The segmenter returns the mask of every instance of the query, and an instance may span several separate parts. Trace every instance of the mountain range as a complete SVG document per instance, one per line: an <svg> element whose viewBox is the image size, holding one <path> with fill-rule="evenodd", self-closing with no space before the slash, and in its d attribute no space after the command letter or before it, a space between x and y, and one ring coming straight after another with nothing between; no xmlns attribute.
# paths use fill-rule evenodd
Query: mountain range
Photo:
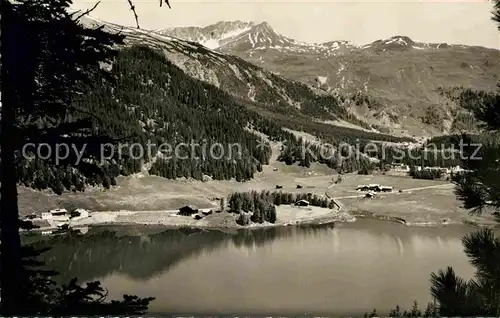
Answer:
<svg viewBox="0 0 500 318"><path fill-rule="evenodd" d="M164 154L158 151L139 158L114 156L102 164L103 174L93 171L75 171L48 166L38 160L20 161L18 181L28 187L39 189L52 188L56 194L67 191L84 191L85 185L113 186L117 176L143 172L171 179L184 178L248 181L273 159L290 165L295 163L308 167L315 162L347 173L370 168L380 154L342 159L334 156L324 157L318 142L325 142L336 147L343 143L363 147L369 141L389 142L394 145L422 141L415 138L433 134L449 133L454 130L475 130L478 124L471 112L471 107L490 97L486 92L495 89L500 58L500 51L480 47L422 44L401 36L363 46L356 46L343 41L318 44L302 43L280 35L267 23L222 22L206 28L180 28L150 31L105 22L86 16L80 22L88 27L101 27L112 33L121 33L126 37L116 59L109 69L116 81L116 88L103 81L74 105L97 116L99 130L112 137L133 136L133 141L142 144L145 150L150 140L157 144L202 143L210 147L217 143L227 147L237 142L242 147L241 158L190 160L165 159ZM314 155L301 153L305 142ZM481 90L479 94L466 88Z"/></svg>
<svg viewBox="0 0 500 318"><path fill-rule="evenodd" d="M381 51L395 49L436 49L450 47L445 43L434 43L436 44L414 42L409 38L405 36L395 36L385 40L378 40L370 44L359 46L346 41L332 41L321 43L309 43L297 41L280 34L274 30L270 24L266 22L257 24L253 22L231 21L222 21L205 27L178 27L165 29L155 30L153 32L164 35L172 36L181 39L199 43L210 49L219 50L223 52L234 53L240 51L251 51L272 48L278 50L298 52L314 52L318 54L329 55L340 55L354 49L374 51ZM466 47L460 45L456 47Z"/></svg>
<svg viewBox="0 0 500 318"><path fill-rule="evenodd" d="M463 118L464 114L460 106L442 95L440 91L460 87L489 91L496 89L500 67L500 51L493 49L475 46L455 45L444 43L424 43L415 41L406 36L395 36L364 45L355 45L347 41L331 41L323 43L307 43L296 41L277 32L266 22L258 24L250 22L234 21L232 22L221 22L205 27L180 27L156 30L155 33L198 43L214 51L239 57L287 79L301 82L320 89L328 94L352 97L356 102L345 105L346 110L357 118L390 133L401 135L422 135L447 133L459 129L473 129L456 122L456 118Z"/></svg>
<svg viewBox="0 0 500 318"><path fill-rule="evenodd" d="M351 100L342 96L336 96L298 81L290 80L236 56L209 49L200 44L149 31L124 27L86 17L82 22L87 27L102 27L105 31L124 34L124 43L119 46L116 58L109 67L110 76L117 82L99 81L81 98L75 99L74 106L93 116L93 124L102 134L119 139L126 135L130 141L152 151L141 154L131 148L127 151L112 149L99 162L99 167L86 167L79 170L66 169L62 166L51 166L38 159L19 158L18 182L28 187L43 190L49 188L60 194L66 191L84 191L86 185L102 185L107 188L114 185L118 176L139 173L155 175L170 179L183 178L245 181L250 179L274 158L290 165L296 163L307 167L316 162L332 168L350 172L359 170L373 161L365 155L358 158L353 156L344 160L338 156L321 156L320 147L304 137L311 135L335 147L342 143L348 143L352 147L360 141L365 142L372 140L391 142L406 142L414 139L380 133L375 127L351 114L345 107ZM209 157L198 147L195 153L166 153L150 147L150 143L159 147L163 145L197 144L212 150L218 144L217 153ZM308 143L313 154L302 155L303 142ZM237 156L229 156L235 143L240 150ZM272 148L280 144L286 147Z"/></svg>
<svg viewBox="0 0 500 318"><path fill-rule="evenodd" d="M244 103L249 107L257 108L273 113L268 115L273 116L280 114L290 120L297 120L297 126L305 120L328 121L335 121L336 125L346 125L352 128L379 132L364 121L359 120L348 112L344 104L348 104L350 100L332 95L318 88L299 81L291 80L237 56L210 49L198 43L181 39L155 32L123 27L115 24L102 22L88 17L83 22L89 26L103 26L110 32L120 32L126 36L125 41L127 45L140 45L155 49L163 52L168 60L184 71L186 75L210 84L234 97L238 101Z"/></svg>

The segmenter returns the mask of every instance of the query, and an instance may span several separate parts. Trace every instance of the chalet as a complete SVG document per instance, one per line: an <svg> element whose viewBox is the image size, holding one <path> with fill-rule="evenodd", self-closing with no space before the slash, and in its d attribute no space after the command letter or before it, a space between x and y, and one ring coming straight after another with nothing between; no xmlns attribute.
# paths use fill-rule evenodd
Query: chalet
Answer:
<svg viewBox="0 0 500 318"><path fill-rule="evenodd" d="M376 192L370 191L367 193L366 193L365 197L368 198L374 198L376 196Z"/></svg>
<svg viewBox="0 0 500 318"><path fill-rule="evenodd" d="M79 208L71 212L71 218L77 220L77 219L81 219L90 217L90 212L84 209Z"/></svg>
<svg viewBox="0 0 500 318"><path fill-rule="evenodd" d="M42 219L49 220L51 220L59 222L69 222L69 215L66 209L53 209L55 210L50 210L46 213L42 213Z"/></svg>
<svg viewBox="0 0 500 318"><path fill-rule="evenodd" d="M204 215L206 216L211 214L214 212L210 209L200 209L199 212L200 212Z"/></svg>
<svg viewBox="0 0 500 318"><path fill-rule="evenodd" d="M388 186L382 186L378 189L382 192L392 192L393 188L394 187Z"/></svg>
<svg viewBox="0 0 500 318"><path fill-rule="evenodd" d="M450 169L449 168L437 167L425 167L424 170L433 171L439 171L444 174L448 174L450 173Z"/></svg>
<svg viewBox="0 0 500 318"><path fill-rule="evenodd" d="M427 166L423 167L419 166L415 166L415 170L418 171L439 171L443 174L445 175L454 174L458 174L463 173L469 171L464 169L457 165L457 166L449 168L445 167L432 166Z"/></svg>
<svg viewBox="0 0 500 318"><path fill-rule="evenodd" d="M66 231L70 229L69 224L65 223L60 223L62 224L57 224L57 230L60 231Z"/></svg>
<svg viewBox="0 0 500 318"><path fill-rule="evenodd" d="M381 186L378 184L370 184L366 185L358 185L357 190L360 191L369 191L367 190L374 191L380 191Z"/></svg>
<svg viewBox="0 0 500 318"><path fill-rule="evenodd" d="M453 172L461 172L466 170L464 169L458 165L454 167L453 167L450 169L452 173Z"/></svg>
<svg viewBox="0 0 500 318"><path fill-rule="evenodd" d="M304 207L309 206L309 202L305 200L299 200L295 202L295 206L299 206Z"/></svg>
<svg viewBox="0 0 500 318"><path fill-rule="evenodd" d="M190 216L197 213L198 211L198 209L193 206L191 206L187 205L179 209L179 210L178 214L181 215L186 216Z"/></svg>
<svg viewBox="0 0 500 318"><path fill-rule="evenodd" d="M390 167L391 167L392 170L399 172L408 172L410 171L410 167L408 165L399 163L391 163Z"/></svg>
<svg viewBox="0 0 500 318"><path fill-rule="evenodd" d="M450 171L451 173L458 174L468 172L470 172L470 170L463 169L463 168L458 165L456 166L451 168Z"/></svg>

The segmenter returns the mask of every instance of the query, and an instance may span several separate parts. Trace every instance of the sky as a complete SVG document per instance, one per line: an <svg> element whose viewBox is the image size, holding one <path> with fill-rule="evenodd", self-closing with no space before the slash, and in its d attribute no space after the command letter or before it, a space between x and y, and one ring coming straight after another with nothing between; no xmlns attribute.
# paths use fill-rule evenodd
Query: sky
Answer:
<svg viewBox="0 0 500 318"><path fill-rule="evenodd" d="M278 33L296 40L307 42L325 42L335 40L345 40L361 45L398 35L408 36L415 41L486 46L491 48L500 49L500 33L491 18L492 2L487 0L412 0L401 1L391 0L380 1L368 0L308 0L276 0L272 1L254 0L239 1L233 0L170 0L171 10L167 6L159 7L159 0L133 0L138 14L141 29L160 29L179 26L205 26L221 21L241 21L268 22ZM102 0L91 15L96 18L106 21L128 26L135 26L134 17L126 0ZM73 9L87 9L95 6L96 0L73 0Z"/></svg>

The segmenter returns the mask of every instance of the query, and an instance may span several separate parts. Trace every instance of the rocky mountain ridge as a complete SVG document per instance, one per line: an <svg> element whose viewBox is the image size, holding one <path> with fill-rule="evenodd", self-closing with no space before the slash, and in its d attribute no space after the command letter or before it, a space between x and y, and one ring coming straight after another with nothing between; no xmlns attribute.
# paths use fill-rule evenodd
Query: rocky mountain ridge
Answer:
<svg viewBox="0 0 500 318"><path fill-rule="evenodd" d="M266 22L258 23L253 22L231 21L223 21L204 27L178 27L155 30L153 32L163 35L171 36L185 40L199 43L206 47L214 50L227 51L246 51L257 50L265 48L272 48L285 51L289 51L304 52L308 51L330 55L338 55L350 50L360 50L383 51L398 49L411 49L422 50L441 49L451 47L446 43L430 43L416 42L406 36L397 35L386 39L380 39L368 44L362 45L356 45L348 41L344 41L334 40L321 43L310 43L298 41L283 35L274 30L270 24ZM467 47L463 45L450 45L458 47Z"/></svg>
<svg viewBox="0 0 500 318"><path fill-rule="evenodd" d="M251 105L265 106L269 111L298 119L304 117L325 120L329 120L334 122L347 121L355 125L355 128L378 132L375 128L349 114L344 106L344 101L310 85L288 79L255 65L235 56L222 53L205 47L198 43L188 41L150 31L124 27L114 24L105 22L86 16L83 22L89 26L102 26L110 32L120 32L126 36L125 41L127 45L145 45L162 51L166 57L190 76L210 84Z"/></svg>
<svg viewBox="0 0 500 318"><path fill-rule="evenodd" d="M228 22L223 21L203 28L199 27L182 27L159 30L154 30L154 32L163 35L167 35L186 40L199 43L210 49L215 49L221 46L226 42L251 29L255 26L255 23L251 22L234 21Z"/></svg>

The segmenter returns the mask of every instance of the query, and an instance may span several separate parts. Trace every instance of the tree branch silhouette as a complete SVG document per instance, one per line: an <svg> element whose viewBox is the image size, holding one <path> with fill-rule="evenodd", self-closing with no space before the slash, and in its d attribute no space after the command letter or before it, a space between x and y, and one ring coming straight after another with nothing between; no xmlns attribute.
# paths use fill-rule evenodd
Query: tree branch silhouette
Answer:
<svg viewBox="0 0 500 318"><path fill-rule="evenodd" d="M137 27L137 29L140 29L140 27L137 12L136 14L135 6L132 1L133 0L127 0L130 6L130 10L133 12Z"/></svg>
<svg viewBox="0 0 500 318"><path fill-rule="evenodd" d="M129 4L130 8L131 11L133 12L136 23L137 29L140 29L139 21L139 17L135 9L135 5L134 5L132 0L127 0ZM164 1L166 5L167 5L170 10L171 8L171 7L168 0L160 0L159 6L162 7Z"/></svg>
<svg viewBox="0 0 500 318"><path fill-rule="evenodd" d="M90 13L95 10L100 3L100 1L98 1L93 7L87 10L78 16L79 17L74 18L75 21L77 21L83 17L84 16ZM72 16L77 13L82 11L80 10L79 10L70 15Z"/></svg>

